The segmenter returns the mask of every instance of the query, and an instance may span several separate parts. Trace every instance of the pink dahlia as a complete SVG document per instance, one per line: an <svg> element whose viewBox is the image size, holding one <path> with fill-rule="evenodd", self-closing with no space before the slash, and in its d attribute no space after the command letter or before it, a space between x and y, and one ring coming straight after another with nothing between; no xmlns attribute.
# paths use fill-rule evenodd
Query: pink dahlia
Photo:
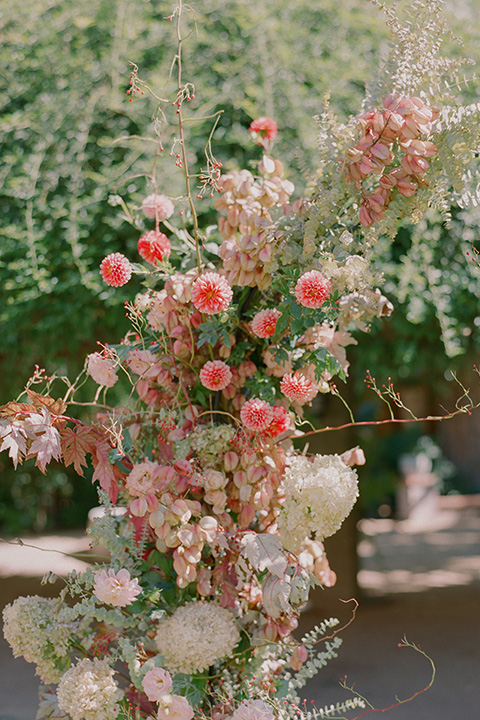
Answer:
<svg viewBox="0 0 480 720"><path fill-rule="evenodd" d="M210 315L218 313L226 309L229 305L233 296L233 292L227 280L216 272L207 272L201 276L193 283L191 292L193 305L200 311Z"/></svg>
<svg viewBox="0 0 480 720"><path fill-rule="evenodd" d="M277 322L282 313L276 309L272 308L268 308L257 313L252 320L251 327L252 332L257 336L261 338L267 338L272 336L275 332Z"/></svg>
<svg viewBox="0 0 480 720"><path fill-rule="evenodd" d="M136 578L131 579L129 571L125 569L120 569L117 574L111 567L107 573L104 569L95 573L95 577L93 593L97 598L101 602L118 607L124 607L130 605L142 591Z"/></svg>
<svg viewBox="0 0 480 720"><path fill-rule="evenodd" d="M273 409L267 402L257 398L252 398L243 405L240 413L241 419L246 428L255 432L261 432L267 430L273 419Z"/></svg>
<svg viewBox="0 0 480 720"><path fill-rule="evenodd" d="M311 401L318 393L318 389L315 383L300 372L296 371L295 373L288 373L281 379L280 388L283 394L288 398L301 404Z"/></svg>
<svg viewBox="0 0 480 720"><path fill-rule="evenodd" d="M156 230L152 230L144 234L138 241L137 245L140 256L146 261L154 265L156 265L157 260L162 261L170 255L171 251L170 243L168 237L163 233Z"/></svg>
<svg viewBox="0 0 480 720"><path fill-rule="evenodd" d="M125 285L130 280L132 273L132 268L128 259L122 253L112 253L104 258L100 265L100 273L105 283L111 286L118 287Z"/></svg>
<svg viewBox="0 0 480 720"><path fill-rule="evenodd" d="M249 127L249 131L252 137L256 142L257 144L262 145L264 140L270 141L274 139L278 131L277 123L271 118L263 116L254 120L253 120Z"/></svg>
<svg viewBox="0 0 480 720"><path fill-rule="evenodd" d="M320 308L329 296L331 291L331 286L329 280L320 272L316 270L312 270L303 274L297 282L295 289L295 296L298 302L305 307L312 308Z"/></svg>
<svg viewBox="0 0 480 720"><path fill-rule="evenodd" d="M159 221L163 221L169 218L174 213L174 204L168 197L162 194L151 194L144 199L142 203L141 208L145 216L150 219L155 219Z"/></svg>
<svg viewBox="0 0 480 720"><path fill-rule="evenodd" d="M288 411L282 406L273 406L273 420L264 432L267 437L275 438L290 428L290 419Z"/></svg>
<svg viewBox="0 0 480 720"><path fill-rule="evenodd" d="M221 390L227 387L231 383L232 377L232 373L228 365L221 360L207 361L200 371L200 379L203 386L210 390Z"/></svg>

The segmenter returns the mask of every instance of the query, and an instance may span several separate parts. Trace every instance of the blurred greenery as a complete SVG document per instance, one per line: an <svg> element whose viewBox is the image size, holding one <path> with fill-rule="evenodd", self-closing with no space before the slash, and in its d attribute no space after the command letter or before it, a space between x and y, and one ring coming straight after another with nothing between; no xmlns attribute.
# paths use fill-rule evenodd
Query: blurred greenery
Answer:
<svg viewBox="0 0 480 720"><path fill-rule="evenodd" d="M0 253L0 319L2 330L0 403L18 393L35 364L73 377L82 366L85 354L96 349L95 341L114 342L128 329L122 304L141 288L134 278L127 288L111 289L102 284L97 267L109 252L123 252L134 260L139 232L123 221L119 208L108 204L109 195L118 192L136 206L151 189L143 174L151 172L150 144L142 139L126 141L126 135L151 136L155 102L149 95L126 99L131 60L139 66L139 75L159 94L176 92L167 82L175 49L174 24L166 20L174 5L160 0L84 0L80 6L72 0L24 0L21 9L10 0L0 0L2 92L0 193L2 233ZM378 11L363 0L275 0L200 0L187 20L193 32L184 43L184 80L196 84L196 98L186 109L193 117L224 110L214 137L214 154L227 166L246 166L259 152L249 141L247 128L252 119L264 114L276 117L280 131L274 154L282 158L299 190L304 182L299 169L310 170L315 166L315 128L312 118L320 109L321 96L331 90L332 107L345 117L358 111L365 88L387 46L387 29ZM456 214L452 230L447 232L435 218L418 230L404 229L392 249L378 259L388 275L387 292L399 298L400 308L382 328L374 328L353 359L360 369L380 358L390 368L398 366L403 377L423 382L429 377L433 355L440 371L446 366L441 343L448 338L447 354L458 355L478 346L478 289L464 271L464 246L478 237L478 213L466 211ZM46 479L26 464L14 482L7 458L0 459L0 523L9 523L9 529L43 524L47 507L60 524L79 523L85 506L77 500L84 491L92 504L96 495L86 482L60 470ZM466 55L478 56L479 11L474 1L454 4L451 26L466 36ZM188 123L190 161L199 169L212 120ZM173 195L181 188L181 175L166 151L157 164L158 186ZM176 132L173 128L165 131L164 144L168 152ZM425 290L426 267L438 273ZM203 218L212 220L211 204L204 200ZM419 343L433 351L420 360Z"/></svg>

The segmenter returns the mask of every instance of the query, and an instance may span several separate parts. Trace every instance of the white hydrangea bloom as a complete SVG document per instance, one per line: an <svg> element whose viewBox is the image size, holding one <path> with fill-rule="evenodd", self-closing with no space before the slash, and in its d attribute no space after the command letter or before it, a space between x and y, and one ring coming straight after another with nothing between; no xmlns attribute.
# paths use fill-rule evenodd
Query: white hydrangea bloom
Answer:
<svg viewBox="0 0 480 720"><path fill-rule="evenodd" d="M57 695L59 708L69 714L72 720L113 720L120 710L116 704L122 697L122 693L113 678L114 670L104 661L96 658L93 660L83 659L65 673L61 679L57 691Z"/></svg>
<svg viewBox="0 0 480 720"><path fill-rule="evenodd" d="M18 597L13 603L6 606L3 612L3 634L12 649L15 657L23 656L26 661L37 664L36 673L44 684L57 683L69 662L69 639L76 626L76 613L59 599L44 598L39 596Z"/></svg>
<svg viewBox="0 0 480 720"><path fill-rule="evenodd" d="M241 638L234 617L230 611L216 604L198 601L189 603L178 608L172 615L159 623L155 638L155 642L165 661L165 665L174 672L189 674L202 671L211 666L215 661L230 655Z"/></svg>
<svg viewBox="0 0 480 720"><path fill-rule="evenodd" d="M278 519L281 540L285 548L293 552L298 552L304 539L311 536L320 541L334 534L351 511L358 496L358 483L356 471L346 465L338 455L316 455L313 461L302 455L291 457L284 476L285 501Z"/></svg>

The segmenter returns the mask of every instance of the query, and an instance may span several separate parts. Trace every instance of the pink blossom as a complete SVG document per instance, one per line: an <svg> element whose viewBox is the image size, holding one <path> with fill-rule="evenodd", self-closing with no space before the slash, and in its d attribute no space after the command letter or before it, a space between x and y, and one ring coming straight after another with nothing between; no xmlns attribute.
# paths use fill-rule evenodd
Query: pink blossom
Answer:
<svg viewBox="0 0 480 720"><path fill-rule="evenodd" d="M251 330L257 337L264 338L271 337L275 332L277 322L282 313L274 308L267 308L257 313L252 320L251 325Z"/></svg>
<svg viewBox="0 0 480 720"><path fill-rule="evenodd" d="M118 378L115 372L115 368L113 364L110 360L99 353L91 353L88 357L87 373L91 376L96 383L105 387L112 387L117 382Z"/></svg>
<svg viewBox="0 0 480 720"><path fill-rule="evenodd" d="M302 275L297 282L295 289L295 296L299 303L305 307L312 308L320 308L329 296L331 291L331 286L329 280L320 272L316 270L312 270Z"/></svg>
<svg viewBox="0 0 480 720"><path fill-rule="evenodd" d="M146 459L144 462L134 465L127 477L125 483L125 488L130 495L134 497L142 497L155 492L159 479L158 474L161 468L158 464Z"/></svg>
<svg viewBox="0 0 480 720"><path fill-rule="evenodd" d="M297 371L293 374L289 373L284 376L281 381L280 388L283 394L291 400L303 404L311 401L318 394L318 389L315 383L306 377L303 373Z"/></svg>
<svg viewBox="0 0 480 720"><path fill-rule="evenodd" d="M156 219L159 221L163 221L169 218L174 213L174 204L168 197L162 194L151 194L144 199L142 203L141 208L145 216L150 219Z"/></svg>
<svg viewBox="0 0 480 720"><path fill-rule="evenodd" d="M170 255L171 251L171 246L168 237L163 233L156 230L152 230L141 236L137 243L138 252L143 259L156 266L157 261L162 261Z"/></svg>
<svg viewBox="0 0 480 720"><path fill-rule="evenodd" d="M252 121L249 127L249 131L252 137L258 144L263 145L262 140L272 141L278 133L278 128L276 123L271 117L262 116Z"/></svg>
<svg viewBox="0 0 480 720"><path fill-rule="evenodd" d="M282 406L273 406L273 420L264 432L265 436L274 438L280 435L290 428L290 419L288 411Z"/></svg>
<svg viewBox="0 0 480 720"><path fill-rule="evenodd" d="M210 390L221 390L227 387L230 383L232 379L232 372L227 364L220 360L216 360L212 361L208 361L203 367L200 372L200 379L203 386Z"/></svg>
<svg viewBox="0 0 480 720"><path fill-rule="evenodd" d="M273 408L265 401L258 398L252 398L243 405L240 415L242 421L246 428L255 432L261 432L267 429L273 419Z"/></svg>
<svg viewBox="0 0 480 720"><path fill-rule="evenodd" d="M136 578L131 579L129 571L125 569L120 569L117 574L111 567L108 573L103 569L95 573L95 579L93 592L97 599L104 603L119 607L124 607L130 605L142 591Z"/></svg>
<svg viewBox="0 0 480 720"><path fill-rule="evenodd" d="M198 278L192 285L192 301L194 305L199 311L210 315L218 313L226 309L229 305L233 296L233 292L227 280L216 272L207 272Z"/></svg>
<svg viewBox="0 0 480 720"><path fill-rule="evenodd" d="M165 694L161 697L157 717L158 720L190 720L193 718L194 712L187 700L183 696Z"/></svg>
<svg viewBox="0 0 480 720"><path fill-rule="evenodd" d="M100 264L100 273L103 279L106 284L115 287L119 287L124 285L130 280L132 273L132 268L128 259L123 254L116 252L105 257Z"/></svg>
<svg viewBox="0 0 480 720"><path fill-rule="evenodd" d="M159 371L159 367L155 365L156 361L155 355L150 350L143 350L136 348L128 354L126 361L129 368L132 372L142 377L143 379L156 377Z"/></svg>
<svg viewBox="0 0 480 720"><path fill-rule="evenodd" d="M274 715L271 710L271 706L267 705L263 700L244 700L233 713L232 720L274 720Z"/></svg>
<svg viewBox="0 0 480 720"><path fill-rule="evenodd" d="M172 685L172 679L169 672L162 668L155 667L148 671L143 678L142 683L145 692L149 700L154 702L161 701L162 697L168 692Z"/></svg>

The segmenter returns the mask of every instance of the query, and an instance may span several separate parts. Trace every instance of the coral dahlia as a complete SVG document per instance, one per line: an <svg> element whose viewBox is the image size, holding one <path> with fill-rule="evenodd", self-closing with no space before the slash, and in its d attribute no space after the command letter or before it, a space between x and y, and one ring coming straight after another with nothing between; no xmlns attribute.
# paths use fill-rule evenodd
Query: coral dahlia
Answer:
<svg viewBox="0 0 480 720"><path fill-rule="evenodd" d="M312 308L320 308L329 296L331 291L331 286L329 280L320 272L316 270L312 270L303 274L297 282L295 289L295 296L298 302L305 307Z"/></svg>
<svg viewBox="0 0 480 720"><path fill-rule="evenodd" d="M233 296L233 292L227 280L219 274L215 272L207 272L199 277L192 285L192 301L194 305L199 311L210 315L218 313L226 309L229 305Z"/></svg>
<svg viewBox="0 0 480 720"><path fill-rule="evenodd" d="M274 416L273 413L273 408L265 401L258 398L252 398L243 405L240 413L241 419L246 428L255 432L261 432L266 430L272 422Z"/></svg>
<svg viewBox="0 0 480 720"><path fill-rule="evenodd" d="M263 116L254 120L253 120L249 127L249 131L252 137L256 142L257 144L262 145L264 140L271 141L276 137L278 130L276 122L270 117Z"/></svg>
<svg viewBox="0 0 480 720"><path fill-rule="evenodd" d="M253 317L251 324L251 330L257 337L264 338L271 337L275 332L277 322L282 313L276 309L272 308L268 308L260 311Z"/></svg>
<svg viewBox="0 0 480 720"><path fill-rule="evenodd" d="M211 390L221 390L228 386L232 379L232 373L228 365L221 360L207 361L200 371L200 379L203 386Z"/></svg>
<svg viewBox="0 0 480 720"><path fill-rule="evenodd" d="M296 371L295 373L288 373L281 379L280 388L283 394L288 398L301 404L309 402L317 395L318 389L315 383L300 372Z"/></svg>
<svg viewBox="0 0 480 720"><path fill-rule="evenodd" d="M100 264L100 273L105 283L111 286L118 287L125 285L130 280L132 273L132 268L128 259L123 254L116 252L105 257Z"/></svg>
<svg viewBox="0 0 480 720"><path fill-rule="evenodd" d="M290 428L290 419L289 414L285 407L281 406L273 406L273 420L264 432L264 436L275 438Z"/></svg>
<svg viewBox="0 0 480 720"><path fill-rule="evenodd" d="M174 204L168 197L162 194L151 194L144 199L142 203L141 208L145 216L150 219L156 219L159 221L163 221L169 218L174 213Z"/></svg>
<svg viewBox="0 0 480 720"><path fill-rule="evenodd" d="M162 261L170 255L171 251L170 243L168 237L163 233L156 230L152 230L142 235L137 244L139 255L146 261L156 266L156 261Z"/></svg>

